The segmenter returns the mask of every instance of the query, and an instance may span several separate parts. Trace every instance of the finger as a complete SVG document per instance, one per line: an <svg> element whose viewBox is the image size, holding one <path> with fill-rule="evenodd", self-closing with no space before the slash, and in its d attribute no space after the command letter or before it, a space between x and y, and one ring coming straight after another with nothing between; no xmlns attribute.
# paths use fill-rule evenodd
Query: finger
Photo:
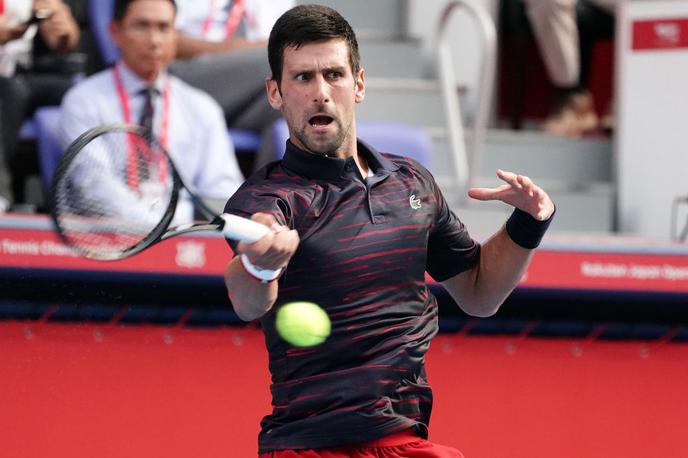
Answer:
<svg viewBox="0 0 688 458"><path fill-rule="evenodd" d="M258 213L253 214L250 219L257 222L261 223L270 228L278 222L273 215L260 212L256 212Z"/></svg>
<svg viewBox="0 0 688 458"><path fill-rule="evenodd" d="M506 170L498 169L497 172L497 176L503 181L509 183L512 187L520 189L521 185L518 181L518 175L512 172Z"/></svg>
<svg viewBox="0 0 688 458"><path fill-rule="evenodd" d="M285 266L289 261L295 252L299 242L298 235L295 230L290 230L274 234L270 246L264 253L260 254L249 252L245 253L253 264L260 268L267 269L276 270Z"/></svg>
<svg viewBox="0 0 688 458"><path fill-rule="evenodd" d="M512 188L510 185L502 185L496 188L472 188L468 190L469 197L479 200L485 201L488 200L499 200L500 196L503 192Z"/></svg>
<svg viewBox="0 0 688 458"><path fill-rule="evenodd" d="M277 269L285 266L294 254L299 243L299 238L297 232L294 230L287 230L276 235L270 248L263 256L261 256L260 262L264 264L266 268Z"/></svg>
<svg viewBox="0 0 688 458"><path fill-rule="evenodd" d="M517 178L518 183L520 184L522 189L526 191L529 195L533 195L534 187L534 185L532 181L529 177L522 175L518 175Z"/></svg>
<svg viewBox="0 0 688 458"><path fill-rule="evenodd" d="M243 253L249 255L249 257L258 257L264 255L270 248L273 242L275 236L275 232L269 231L258 240L252 243L240 242L236 245L236 251L239 253Z"/></svg>

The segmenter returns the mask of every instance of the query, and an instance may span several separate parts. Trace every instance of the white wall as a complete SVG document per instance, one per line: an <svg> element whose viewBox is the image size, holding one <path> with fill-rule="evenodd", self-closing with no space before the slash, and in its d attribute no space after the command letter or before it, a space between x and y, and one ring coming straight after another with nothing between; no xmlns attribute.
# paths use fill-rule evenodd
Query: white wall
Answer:
<svg viewBox="0 0 688 458"><path fill-rule="evenodd" d="M688 0L660 1L636 0L625 4L619 12L617 27L617 124L616 167L619 197L618 214L619 228L622 232L651 237L669 238L671 230L671 205L675 196L688 196ZM650 38L658 46L653 49L633 49L633 25L653 20ZM663 48L662 40L669 40L667 48ZM685 212L681 224L685 223Z"/></svg>

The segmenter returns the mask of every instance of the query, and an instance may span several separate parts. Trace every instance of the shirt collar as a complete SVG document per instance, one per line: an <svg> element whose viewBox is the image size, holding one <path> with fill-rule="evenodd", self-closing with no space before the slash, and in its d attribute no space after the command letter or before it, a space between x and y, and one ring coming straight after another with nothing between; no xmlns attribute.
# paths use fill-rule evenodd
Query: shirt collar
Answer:
<svg viewBox="0 0 688 458"><path fill-rule="evenodd" d="M124 87L128 95L136 95L142 90L147 89L151 84L139 77L120 59L117 64L121 77L123 87ZM162 93L164 85L163 83L167 77L167 71L162 71L155 80L153 84L158 93Z"/></svg>
<svg viewBox="0 0 688 458"><path fill-rule="evenodd" d="M287 139L285 155L282 160L283 166L301 175L311 179L319 179L329 181L335 181L342 178L360 178L353 156L345 159L327 157L307 152L299 148ZM358 152L362 154L376 177L380 178L388 176L392 172L398 170L399 166L390 161L374 148L357 138Z"/></svg>

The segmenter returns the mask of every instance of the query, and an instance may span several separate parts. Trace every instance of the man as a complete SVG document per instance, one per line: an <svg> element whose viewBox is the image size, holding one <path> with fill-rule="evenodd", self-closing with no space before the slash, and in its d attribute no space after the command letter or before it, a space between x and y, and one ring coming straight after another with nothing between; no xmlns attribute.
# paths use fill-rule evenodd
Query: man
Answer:
<svg viewBox="0 0 688 458"><path fill-rule="evenodd" d="M265 55L266 40L274 21L283 13L295 4L294 0L178 0L179 12L176 24L180 34L177 58L170 67L170 71L188 83L209 93L222 106L228 127L246 129L261 134L278 116L270 108L265 97L264 79L269 73Z"/></svg>
<svg viewBox="0 0 688 458"><path fill-rule="evenodd" d="M13 204L12 182L9 170L9 165L17 147L21 125L40 105L58 105L63 95L72 84L73 76L66 71L60 58L76 47L80 36L78 25L68 5L61 0L0 0L0 215Z"/></svg>
<svg viewBox="0 0 688 458"><path fill-rule="evenodd" d="M460 457L460 451L426 441L432 398L424 367L424 356L437 329L437 303L424 281L426 271L443 284L463 310L475 316L490 316L518 283L555 210L548 195L524 176L498 170L504 184L496 189L472 188L469 195L480 200L500 200L517 207L508 224L481 246L471 239L464 226L450 210L429 172L410 159L378 152L356 138L355 105L365 99L365 71L360 68L357 40L349 24L331 8L309 5L292 8L275 23L267 48L273 76L266 81L269 102L284 115L291 133L284 158L259 170L229 199L225 210L265 224L273 230L253 244L231 242L237 256L228 265L224 276L228 294L238 316L244 320L260 319L269 355L272 378L273 412L263 419L258 451L266 457L360 457L365 456ZM275 330L275 311L282 304L296 300L316 302L326 310L332 320L332 333L321 346L296 349L280 339Z"/></svg>
<svg viewBox="0 0 688 458"><path fill-rule="evenodd" d="M176 7L173 0L117 0L110 29L113 39L120 51L120 59L114 67L96 74L79 83L66 94L61 109L61 137L65 147L86 130L99 125L114 123L149 123L153 132L167 148L186 184L202 196L216 198L233 193L243 180L226 128L220 107L206 94L169 75L166 69L176 52L176 32L174 26ZM127 207L134 199L127 199L130 190L119 187L104 189L102 178L88 191L92 194L100 190L112 205L119 205L121 214L144 215L148 210ZM193 207L189 198L184 198L175 212L175 223L193 221ZM148 113L148 119L144 119L144 113Z"/></svg>

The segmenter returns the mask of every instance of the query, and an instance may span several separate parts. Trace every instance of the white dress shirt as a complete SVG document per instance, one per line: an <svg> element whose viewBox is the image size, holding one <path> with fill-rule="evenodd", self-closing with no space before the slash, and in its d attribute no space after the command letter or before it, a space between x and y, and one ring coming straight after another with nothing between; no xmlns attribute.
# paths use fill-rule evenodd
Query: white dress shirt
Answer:
<svg viewBox="0 0 688 458"><path fill-rule="evenodd" d="M227 38L226 33L226 22L234 1L230 0L176 0L178 10L176 24L177 29L190 36L198 38L204 38L210 41L223 41ZM245 0L245 17L239 29L243 37L251 41L267 39L276 20L285 12L297 4L294 0ZM209 29L204 33L204 25L209 17L211 20Z"/></svg>
<svg viewBox="0 0 688 458"><path fill-rule="evenodd" d="M244 181L227 130L221 108L210 96L167 73L162 73L154 83L160 94L164 91L169 78L169 101L167 139L167 148L185 184L197 195L215 199L228 199ZM64 148L85 131L96 126L125 122L124 112L112 69L107 69L81 81L67 92L61 106L60 138ZM92 182L83 184L84 192L88 192L90 199L102 199L120 215L144 220L151 217L150 209L137 207L129 189L116 180L103 186L108 177L91 177ZM145 99L141 92L147 85L120 61L117 66L129 103L131 121L135 123L140 119ZM188 195L182 195L172 224L190 223L193 219L193 205ZM158 96L155 101L154 134L159 137L163 116L163 96Z"/></svg>

